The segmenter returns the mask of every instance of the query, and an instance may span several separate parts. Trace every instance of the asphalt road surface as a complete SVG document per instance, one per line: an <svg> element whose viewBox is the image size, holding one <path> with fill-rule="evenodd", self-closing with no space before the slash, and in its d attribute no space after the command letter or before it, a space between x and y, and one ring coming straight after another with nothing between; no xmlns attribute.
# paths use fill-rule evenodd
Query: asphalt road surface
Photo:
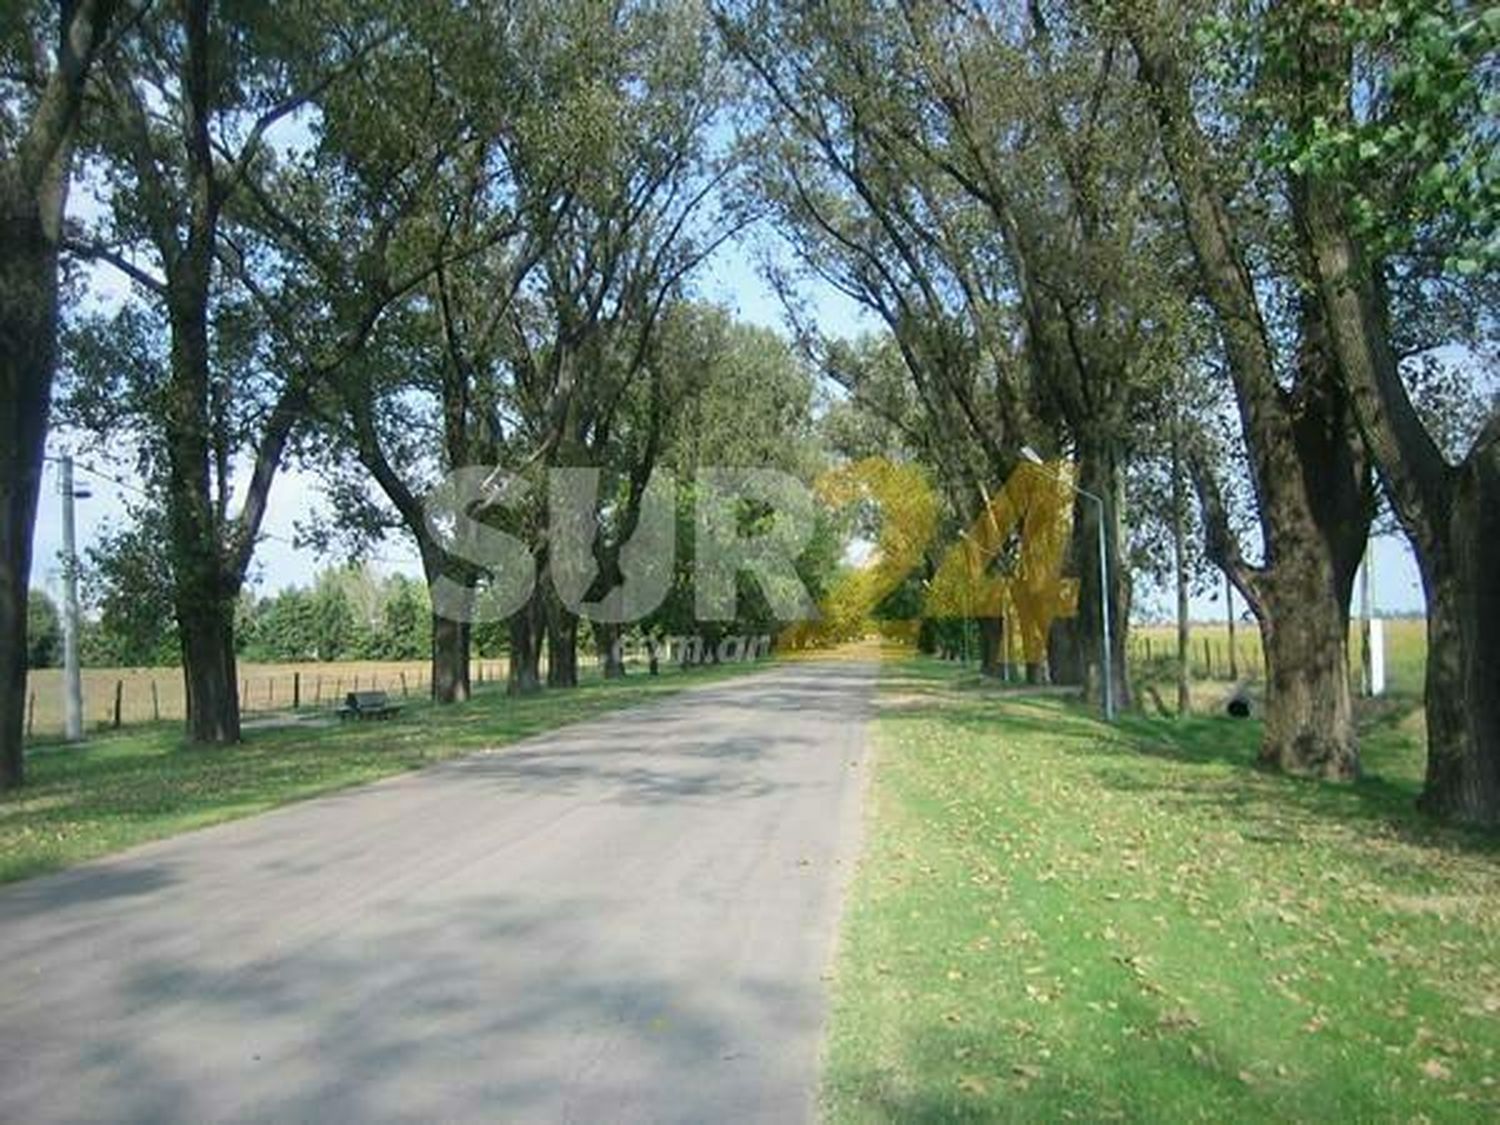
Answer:
<svg viewBox="0 0 1500 1125"><path fill-rule="evenodd" d="M829 962L843 887L855 856L874 670L869 664L793 664L700 689L478 756L184 836L0 891L0 1121L797 1121L813 1116Z"/></svg>

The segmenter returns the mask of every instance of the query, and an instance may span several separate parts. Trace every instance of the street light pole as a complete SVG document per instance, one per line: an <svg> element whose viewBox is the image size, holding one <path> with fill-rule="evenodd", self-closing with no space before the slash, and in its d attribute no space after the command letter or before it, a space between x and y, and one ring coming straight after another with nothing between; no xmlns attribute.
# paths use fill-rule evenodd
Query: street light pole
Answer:
<svg viewBox="0 0 1500 1125"><path fill-rule="evenodd" d="M1109 571L1105 523L1106 507L1103 499L1049 469L1039 454L1029 446L1024 446L1021 453L1024 459L1040 468L1043 472L1094 504L1097 515L1097 545L1100 587L1101 642L1100 659L1103 717L1110 723L1116 718L1114 699L1111 653L1111 623Z"/></svg>
<svg viewBox="0 0 1500 1125"><path fill-rule="evenodd" d="M1108 559L1105 524L1106 513L1103 499L1078 487L1078 492L1095 503L1097 511L1097 537L1100 578L1100 599L1102 632L1101 645L1101 668L1104 716L1106 721L1113 721L1115 717L1112 666L1110 593Z"/></svg>
<svg viewBox="0 0 1500 1125"><path fill-rule="evenodd" d="M68 741L77 741L82 738L82 698L79 650L78 563L77 559L74 508L75 494L73 461L71 455L62 455L61 460L62 523L64 566L64 607L63 618L65 699L64 704L65 736Z"/></svg>
<svg viewBox="0 0 1500 1125"><path fill-rule="evenodd" d="M974 558L972 553L975 549L973 541L968 531L961 531L960 536L965 542L965 580L963 588L963 617L961 623L961 662L966 667L969 659L970 645L970 616L972 612L972 586L976 579L973 566Z"/></svg>

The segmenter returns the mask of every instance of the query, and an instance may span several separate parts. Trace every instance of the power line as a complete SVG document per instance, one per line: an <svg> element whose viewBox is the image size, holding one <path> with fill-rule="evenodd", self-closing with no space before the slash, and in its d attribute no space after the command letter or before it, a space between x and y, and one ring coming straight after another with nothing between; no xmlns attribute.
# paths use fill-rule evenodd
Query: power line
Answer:
<svg viewBox="0 0 1500 1125"><path fill-rule="evenodd" d="M92 463L74 461L74 471L83 473L98 480L104 481L146 499L152 499L152 494L138 485L97 467ZM362 561L381 563L394 566L420 565L420 558L414 555L404 558L397 558L381 555L364 555ZM300 551L309 549L306 544L299 543L293 538L273 531L261 530L257 538L276 541ZM63 456L46 455L44 460L57 464L62 464Z"/></svg>

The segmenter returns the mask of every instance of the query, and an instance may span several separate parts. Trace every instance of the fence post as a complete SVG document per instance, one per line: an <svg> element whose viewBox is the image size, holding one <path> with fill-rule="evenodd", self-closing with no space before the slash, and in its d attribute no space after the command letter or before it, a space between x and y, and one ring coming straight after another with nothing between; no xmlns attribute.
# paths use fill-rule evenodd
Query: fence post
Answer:
<svg viewBox="0 0 1500 1125"><path fill-rule="evenodd" d="M292 709L296 710L300 708L300 699L301 695L300 686L300 671L294 669L293 676L293 684L292 688L293 692Z"/></svg>
<svg viewBox="0 0 1500 1125"><path fill-rule="evenodd" d="M36 696L36 692L34 688L30 693L28 704L28 713L26 731L27 738L31 738L33 733L34 727Z"/></svg>
<svg viewBox="0 0 1500 1125"><path fill-rule="evenodd" d="M404 670L399 673L403 699L408 696L408 688L406 674Z"/></svg>
<svg viewBox="0 0 1500 1125"><path fill-rule="evenodd" d="M153 677L151 684L151 690L153 717L154 722L160 722L160 711L159 692L157 683Z"/></svg>
<svg viewBox="0 0 1500 1125"><path fill-rule="evenodd" d="M274 706L274 675L268 673L268 686L267 697L268 709Z"/></svg>
<svg viewBox="0 0 1500 1125"><path fill-rule="evenodd" d="M1205 655L1206 678L1213 679L1213 664L1211 643L1209 638L1206 635L1203 639L1204 657Z"/></svg>
<svg viewBox="0 0 1500 1125"><path fill-rule="evenodd" d="M321 674L317 674L315 680L315 706L321 705L321 696L322 678Z"/></svg>
<svg viewBox="0 0 1500 1125"><path fill-rule="evenodd" d="M123 680L116 679L113 714L113 728L118 729L122 726L122 721Z"/></svg>

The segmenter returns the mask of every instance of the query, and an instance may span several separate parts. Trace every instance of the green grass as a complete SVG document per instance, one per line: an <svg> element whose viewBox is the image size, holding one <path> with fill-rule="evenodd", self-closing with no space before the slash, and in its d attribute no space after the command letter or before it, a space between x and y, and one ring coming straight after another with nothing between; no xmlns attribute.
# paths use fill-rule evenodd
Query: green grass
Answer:
<svg viewBox="0 0 1500 1125"><path fill-rule="evenodd" d="M1366 738L1367 780L1342 789L1253 770L1256 724L1214 717L1174 721L1130 717L1110 731L1067 699L1012 696L938 661L890 663L882 685L866 851L845 912L823 1095L831 1120L1475 1120L1500 1115L1500 842L1435 827L1410 810L1421 773L1420 753L1399 707L1375 715Z"/></svg>
<svg viewBox="0 0 1500 1125"><path fill-rule="evenodd" d="M682 673L667 668L659 679L637 673L622 681L591 681L569 691L550 691L523 699L508 698L502 686L485 686L466 704L443 708L412 700L397 720L248 731L244 744L227 748L193 748L183 744L180 724L154 724L96 738L82 746L39 749L28 754L28 785L16 792L0 795L0 883L50 871L152 839L267 810L275 806L409 770L469 752L502 746L521 738L739 672L754 665L734 665Z"/></svg>

